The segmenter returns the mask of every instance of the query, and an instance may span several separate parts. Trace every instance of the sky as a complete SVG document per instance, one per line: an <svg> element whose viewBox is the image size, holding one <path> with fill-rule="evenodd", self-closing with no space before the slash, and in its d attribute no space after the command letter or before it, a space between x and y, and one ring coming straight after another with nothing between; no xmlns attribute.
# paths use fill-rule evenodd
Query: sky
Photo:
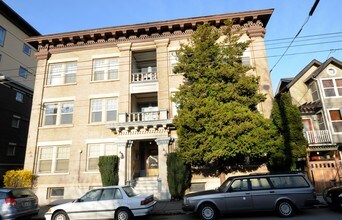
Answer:
<svg viewBox="0 0 342 220"><path fill-rule="evenodd" d="M281 78L294 77L313 59L323 62L332 56L342 61L342 25L341 21L342 7L342 0L321 0L313 14L310 18L309 13L316 0L119 0L98 0L94 1L74 0L60 0L56 1L46 0L3 0L8 5L43 35L98 28L118 26L193 17L267 9L275 9L266 28L265 40L269 66L273 88L275 92ZM279 59L303 25L304 27L281 60ZM304 25L308 17L308 22Z"/></svg>

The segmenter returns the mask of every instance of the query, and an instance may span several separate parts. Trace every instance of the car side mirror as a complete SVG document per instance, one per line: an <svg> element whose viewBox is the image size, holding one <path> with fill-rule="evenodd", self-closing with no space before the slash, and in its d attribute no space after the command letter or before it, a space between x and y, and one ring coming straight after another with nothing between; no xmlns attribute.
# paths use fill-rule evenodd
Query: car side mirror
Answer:
<svg viewBox="0 0 342 220"><path fill-rule="evenodd" d="M75 200L76 203L81 202L83 202L83 200L79 198Z"/></svg>

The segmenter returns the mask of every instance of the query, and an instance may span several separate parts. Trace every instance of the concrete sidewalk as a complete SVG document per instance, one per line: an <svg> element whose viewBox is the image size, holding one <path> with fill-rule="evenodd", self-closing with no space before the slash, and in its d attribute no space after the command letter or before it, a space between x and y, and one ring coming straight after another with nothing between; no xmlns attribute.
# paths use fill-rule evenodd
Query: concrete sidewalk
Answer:
<svg viewBox="0 0 342 220"><path fill-rule="evenodd" d="M154 208L150 214L151 215L174 215L185 214L183 210L182 209L182 201L157 201L157 202ZM48 210L51 207L58 204L54 204L45 206L42 206L38 215L34 216L30 219L37 220L45 220L44 215ZM315 206L318 208L328 207L321 195L318 195L317 198L320 202L320 204Z"/></svg>

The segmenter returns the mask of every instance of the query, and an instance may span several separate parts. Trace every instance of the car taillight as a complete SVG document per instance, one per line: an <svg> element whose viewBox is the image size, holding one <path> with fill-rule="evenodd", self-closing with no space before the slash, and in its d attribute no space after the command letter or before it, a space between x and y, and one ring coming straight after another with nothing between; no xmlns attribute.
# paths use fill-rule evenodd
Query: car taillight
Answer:
<svg viewBox="0 0 342 220"><path fill-rule="evenodd" d="M141 201L141 205L146 205L154 200L153 197L149 197L151 198L146 198L145 200Z"/></svg>
<svg viewBox="0 0 342 220"><path fill-rule="evenodd" d="M6 198L5 201L6 204L11 205L16 205L16 199L14 198Z"/></svg>

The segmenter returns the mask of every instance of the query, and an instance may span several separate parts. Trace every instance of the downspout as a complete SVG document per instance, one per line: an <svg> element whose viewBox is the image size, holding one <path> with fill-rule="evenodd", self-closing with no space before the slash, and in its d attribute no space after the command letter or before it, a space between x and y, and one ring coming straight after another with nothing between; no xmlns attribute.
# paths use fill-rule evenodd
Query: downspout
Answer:
<svg viewBox="0 0 342 220"><path fill-rule="evenodd" d="M36 164L37 162L38 156L37 154L38 146L37 146L39 134L40 129L39 129L42 122L42 117L43 113L42 108L43 110L43 97L45 86L46 81L47 77L47 68L49 56L50 55L49 50L49 44L47 47L47 52L45 61L44 72L43 76L44 76L42 80L43 80L42 84L41 97L39 107L39 114L37 126L37 131L35 143L34 155L33 166L32 170L33 174L36 174L37 168ZM37 73L36 76L37 78Z"/></svg>

